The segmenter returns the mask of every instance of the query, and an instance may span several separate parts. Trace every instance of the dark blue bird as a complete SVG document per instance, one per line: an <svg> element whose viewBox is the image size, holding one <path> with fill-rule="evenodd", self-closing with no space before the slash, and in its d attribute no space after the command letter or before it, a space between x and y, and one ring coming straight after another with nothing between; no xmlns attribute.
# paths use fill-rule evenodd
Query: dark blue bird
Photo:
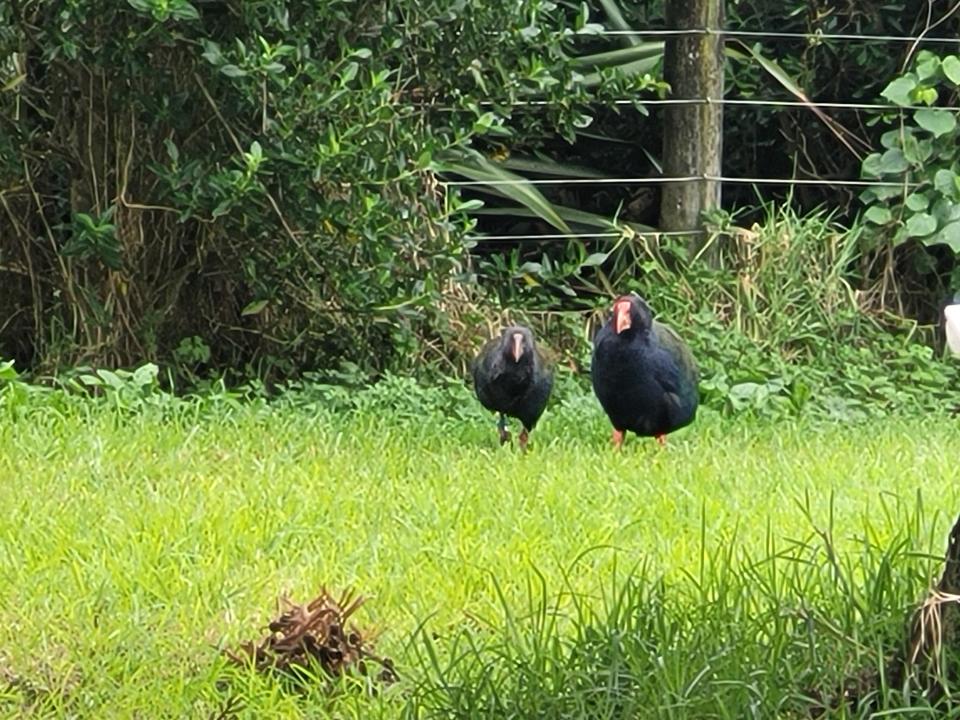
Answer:
<svg viewBox="0 0 960 720"><path fill-rule="evenodd" d="M518 438L521 449L526 450L529 434L533 430L544 411L553 386L553 371L548 361L536 346L532 332L525 326L512 326L504 329L500 336L487 342L473 363L472 370L475 392L482 405L488 410L499 413L498 426L501 444L510 441L510 434L506 426L506 416L519 419L524 427Z"/></svg>
<svg viewBox="0 0 960 720"><path fill-rule="evenodd" d="M640 436L654 436L662 446L666 434L689 424L694 420L698 404L698 368L689 348L672 329L654 320L646 301L634 294L619 297L614 303L612 317L595 336L591 372L594 391L614 427L613 440L616 449L623 444L625 431L631 431Z"/></svg>

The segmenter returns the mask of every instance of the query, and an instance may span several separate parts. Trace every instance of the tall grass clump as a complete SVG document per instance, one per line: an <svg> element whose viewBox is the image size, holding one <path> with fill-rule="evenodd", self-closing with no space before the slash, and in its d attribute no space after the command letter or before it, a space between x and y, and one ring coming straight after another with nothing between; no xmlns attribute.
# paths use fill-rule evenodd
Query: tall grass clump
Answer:
<svg viewBox="0 0 960 720"><path fill-rule="evenodd" d="M391 377L371 388L304 386L278 399L220 389L205 396L178 397L159 389L155 368L136 371L87 371L47 388L8 378L0 388L0 502L9 519L0 525L0 556L8 560L0 590L0 716L104 717L119 709L153 715L217 717L228 706L249 717L389 718L664 717L791 717L836 704L845 689L874 708L921 707L930 702L878 680L902 637L905 619L939 569L944 531L960 503L953 452L960 429L939 417L895 417L867 425L786 418L776 423L727 418L711 409L662 449L637 440L617 454L609 452L606 421L594 400L567 377L526 455L498 446L493 419L480 411L463 383L424 388L409 378ZM262 634L281 594L303 597L324 587L364 594L362 627L380 630L375 651L394 660L399 681L375 695L360 679L318 683L302 693L252 667L231 667L222 653Z"/></svg>
<svg viewBox="0 0 960 720"><path fill-rule="evenodd" d="M410 655L418 682L404 710L405 718L669 718L872 717L876 711L909 712L911 717L960 717L948 698L936 707L920 694L890 684L903 646L905 623L926 585L942 564L942 539L922 538L923 512L919 502L911 513L898 510L895 519L901 530L879 543L869 518L864 519L864 535L851 547L839 554L829 525L790 539L768 524L763 551L750 551L734 537L702 538L700 563L680 580L667 581L641 562L624 574L613 573L594 596L585 595L569 584L552 594L542 574L534 568L528 578L526 606L518 607L504 600L496 617L476 618L441 637L421 627L411 646Z"/></svg>

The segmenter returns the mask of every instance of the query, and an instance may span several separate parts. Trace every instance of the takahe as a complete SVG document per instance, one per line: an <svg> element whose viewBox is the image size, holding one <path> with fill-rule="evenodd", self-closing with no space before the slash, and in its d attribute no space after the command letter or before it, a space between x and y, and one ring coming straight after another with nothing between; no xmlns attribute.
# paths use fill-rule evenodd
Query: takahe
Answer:
<svg viewBox="0 0 960 720"><path fill-rule="evenodd" d="M519 419L524 427L518 438L521 449L526 451L529 435L543 413L553 387L553 371L548 361L536 346L532 332L525 326L512 326L504 329L500 336L486 343L473 363L472 370L475 392L482 405L489 410L499 413L498 426L501 444L510 441L510 434L506 426L506 415Z"/></svg>
<svg viewBox="0 0 960 720"><path fill-rule="evenodd" d="M689 348L672 329L652 319L651 311L645 301L634 294L619 297L614 303L612 317L595 336L591 372L594 391L614 427L613 440L616 449L622 445L626 430L641 436L654 436L662 446L666 434L689 424L695 417L698 404L698 368Z"/></svg>

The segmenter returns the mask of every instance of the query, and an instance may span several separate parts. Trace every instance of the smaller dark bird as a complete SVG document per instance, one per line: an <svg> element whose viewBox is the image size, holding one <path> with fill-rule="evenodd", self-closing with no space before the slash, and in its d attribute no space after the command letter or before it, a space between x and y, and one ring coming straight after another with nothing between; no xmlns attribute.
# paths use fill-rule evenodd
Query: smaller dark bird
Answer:
<svg viewBox="0 0 960 720"><path fill-rule="evenodd" d="M653 436L663 446L666 434L689 424L694 420L698 404L698 368L689 348L671 328L654 320L646 301L634 294L619 297L614 303L612 317L595 337L591 373L595 393L614 427L613 436L614 447L621 448L626 430L641 436Z"/></svg>
<svg viewBox="0 0 960 720"><path fill-rule="evenodd" d="M529 328L520 325L504 328L499 338L492 339L486 343L472 364L472 374L477 398L486 409L499 413L498 426L501 444L510 441L510 434L507 428L507 416L519 419L523 427L519 437L519 443L522 450L526 450L530 433L534 428L543 413L552 390L553 382L553 368L535 344L533 335Z"/></svg>

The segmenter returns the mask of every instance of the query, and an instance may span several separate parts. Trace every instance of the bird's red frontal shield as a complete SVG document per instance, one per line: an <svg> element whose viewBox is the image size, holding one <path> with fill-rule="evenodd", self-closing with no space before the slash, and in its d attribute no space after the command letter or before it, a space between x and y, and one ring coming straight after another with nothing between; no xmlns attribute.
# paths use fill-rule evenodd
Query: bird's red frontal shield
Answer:
<svg viewBox="0 0 960 720"><path fill-rule="evenodd" d="M615 325L615 331L618 334L630 328L632 323L631 318L631 304L629 300L623 300L617 302L614 307Z"/></svg>
<svg viewBox="0 0 960 720"><path fill-rule="evenodd" d="M519 362L520 359L523 353L523 335L518 332L513 334L512 338L513 342L512 353L515 362Z"/></svg>

